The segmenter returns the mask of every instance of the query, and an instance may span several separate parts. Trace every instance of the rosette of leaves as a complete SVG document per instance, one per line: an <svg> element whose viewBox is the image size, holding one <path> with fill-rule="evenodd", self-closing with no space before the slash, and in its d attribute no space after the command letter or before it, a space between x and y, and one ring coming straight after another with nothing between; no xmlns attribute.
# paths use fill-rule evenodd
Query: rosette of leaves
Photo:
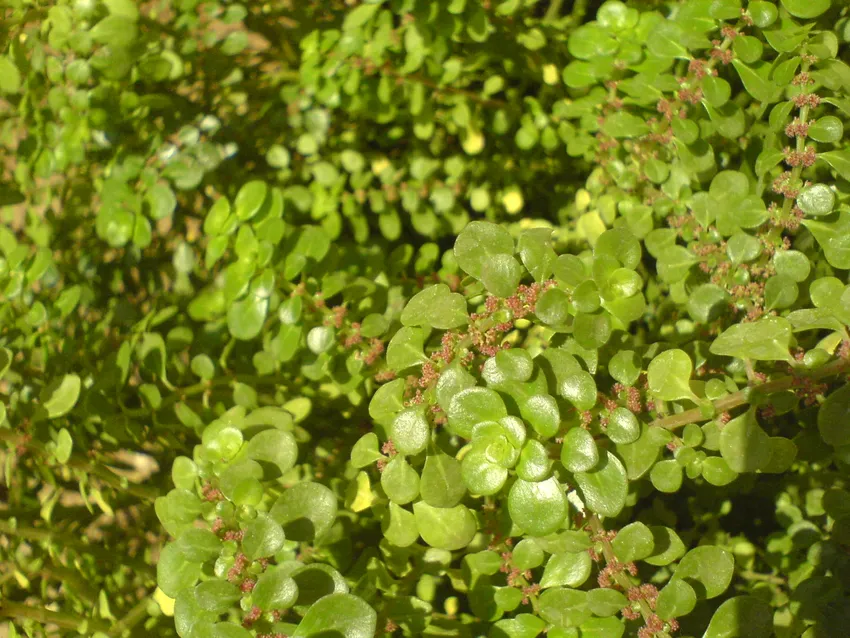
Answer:
<svg viewBox="0 0 850 638"><path fill-rule="evenodd" d="M235 407L205 427L192 458L180 456L171 468L175 488L155 502L158 517L174 540L163 548L157 567L157 583L162 593L173 600L175 626L180 637L278 635L320 636L333 632L366 638L375 634L376 614L366 602L351 593L349 584L338 570L339 561L321 561L322 547L331 547L345 535L337 518L337 497L333 490L316 481L302 480L296 468L298 448L290 417L282 410L263 408L249 412Z"/></svg>

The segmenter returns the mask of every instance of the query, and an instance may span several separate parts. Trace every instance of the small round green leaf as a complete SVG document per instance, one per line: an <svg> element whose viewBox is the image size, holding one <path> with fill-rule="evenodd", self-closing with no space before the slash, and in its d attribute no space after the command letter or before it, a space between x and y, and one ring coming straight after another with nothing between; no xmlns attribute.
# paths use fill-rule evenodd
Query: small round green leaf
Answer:
<svg viewBox="0 0 850 638"><path fill-rule="evenodd" d="M471 542L477 531L477 524L474 516L470 510L463 505L457 505L451 508L435 508L420 500L413 505L418 530L424 541L432 547L452 551L464 548Z"/></svg>
<svg viewBox="0 0 850 638"><path fill-rule="evenodd" d="M544 481L536 482L530 482L518 479L511 488L508 499L508 506L512 521L529 534L536 536L544 536L555 532L561 525L566 517L568 508L566 496L563 490L554 477Z"/></svg>
<svg viewBox="0 0 850 638"><path fill-rule="evenodd" d="M614 517L618 515L625 505L628 489L628 482L625 469L621 461L609 451L601 456L600 463L590 471L575 473L575 478L582 495L582 499L587 507L592 511L607 517Z"/></svg>
<svg viewBox="0 0 850 638"><path fill-rule="evenodd" d="M588 431L580 427L573 427L565 435L561 450L560 461L569 472L586 472L592 469L599 463L600 455L595 441Z"/></svg>

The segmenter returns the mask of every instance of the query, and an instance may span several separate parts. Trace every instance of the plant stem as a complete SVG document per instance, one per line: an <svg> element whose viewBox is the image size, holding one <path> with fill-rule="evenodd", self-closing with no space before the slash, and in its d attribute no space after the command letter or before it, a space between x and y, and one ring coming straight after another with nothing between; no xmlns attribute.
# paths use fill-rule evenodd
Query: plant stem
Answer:
<svg viewBox="0 0 850 638"><path fill-rule="evenodd" d="M843 373L850 370L850 361L844 360L839 360L824 366L805 375L790 375L756 386L749 387L721 398L712 402L716 412L724 412L749 403L758 395L766 395L790 389L794 384L795 380L802 377L814 380ZM698 407L667 417L657 419L651 422L650 426L673 430L689 424L709 420Z"/></svg>
<svg viewBox="0 0 850 638"><path fill-rule="evenodd" d="M150 600L150 596L146 595L117 622L109 631L109 635L117 637L122 635L126 631L131 629L146 617L147 613L147 607Z"/></svg>
<svg viewBox="0 0 850 638"><path fill-rule="evenodd" d="M0 617L16 619L30 619L42 624L52 624L64 629L79 630L83 625L87 625L88 631L108 631L108 624L100 620L84 618L74 615L31 606L6 600L0 602Z"/></svg>
<svg viewBox="0 0 850 638"><path fill-rule="evenodd" d="M564 0L552 0L543 18L543 22L548 22L556 20L560 17L561 8ZM575 8L578 3L577 1L574 5L573 11L575 11Z"/></svg>
<svg viewBox="0 0 850 638"><path fill-rule="evenodd" d="M613 576L616 583L626 593L634 586L627 575L621 570L613 570ZM607 564L612 565L619 563L615 555L611 542L603 537L602 542L603 555ZM588 520L588 522L594 535L601 537L605 530L601 522L596 514L591 514ZM640 611L645 623L649 623L650 618L654 616L654 612L647 601L643 599L639 599ZM657 638L670 638L669 633L661 631L654 634Z"/></svg>
<svg viewBox="0 0 850 638"><path fill-rule="evenodd" d="M571 17L574 23L575 24L579 24L583 19L585 15L587 10L588 0L574 0L573 7L571 13Z"/></svg>
<svg viewBox="0 0 850 638"><path fill-rule="evenodd" d="M82 455L74 454L67 462L67 466L93 475L114 488L124 491L145 500L155 500L160 494L157 488L130 483L111 471L105 466L98 465ZM16 432L8 429L0 429L0 442L7 442L16 445L22 444L30 451L43 456L48 456L49 454L42 444L34 440L27 441L23 436Z"/></svg>

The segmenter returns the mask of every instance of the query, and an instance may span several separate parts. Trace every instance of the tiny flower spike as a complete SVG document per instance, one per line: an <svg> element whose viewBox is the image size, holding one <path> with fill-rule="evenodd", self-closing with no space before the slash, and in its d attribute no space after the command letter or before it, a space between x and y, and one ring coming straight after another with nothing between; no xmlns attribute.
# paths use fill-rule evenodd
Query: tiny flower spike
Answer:
<svg viewBox="0 0 850 638"><path fill-rule="evenodd" d="M850 14L845 0L587 0L172 2L14 2L0 14L0 578L0 635L195 638L462 636L664 638L835 634L850 596L850 351L850 66Z"/></svg>

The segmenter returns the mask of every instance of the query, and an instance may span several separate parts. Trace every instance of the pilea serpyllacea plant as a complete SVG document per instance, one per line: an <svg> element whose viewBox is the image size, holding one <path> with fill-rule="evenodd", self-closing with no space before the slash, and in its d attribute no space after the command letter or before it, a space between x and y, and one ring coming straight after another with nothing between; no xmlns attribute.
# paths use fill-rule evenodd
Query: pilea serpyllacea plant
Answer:
<svg viewBox="0 0 850 638"><path fill-rule="evenodd" d="M573 0L411 0L231 1L7 0L0 22L0 442L0 635L197 638L367 638L395 636L518 638L840 638L850 624L850 155L843 130L850 113L850 6L839 0Z"/></svg>

